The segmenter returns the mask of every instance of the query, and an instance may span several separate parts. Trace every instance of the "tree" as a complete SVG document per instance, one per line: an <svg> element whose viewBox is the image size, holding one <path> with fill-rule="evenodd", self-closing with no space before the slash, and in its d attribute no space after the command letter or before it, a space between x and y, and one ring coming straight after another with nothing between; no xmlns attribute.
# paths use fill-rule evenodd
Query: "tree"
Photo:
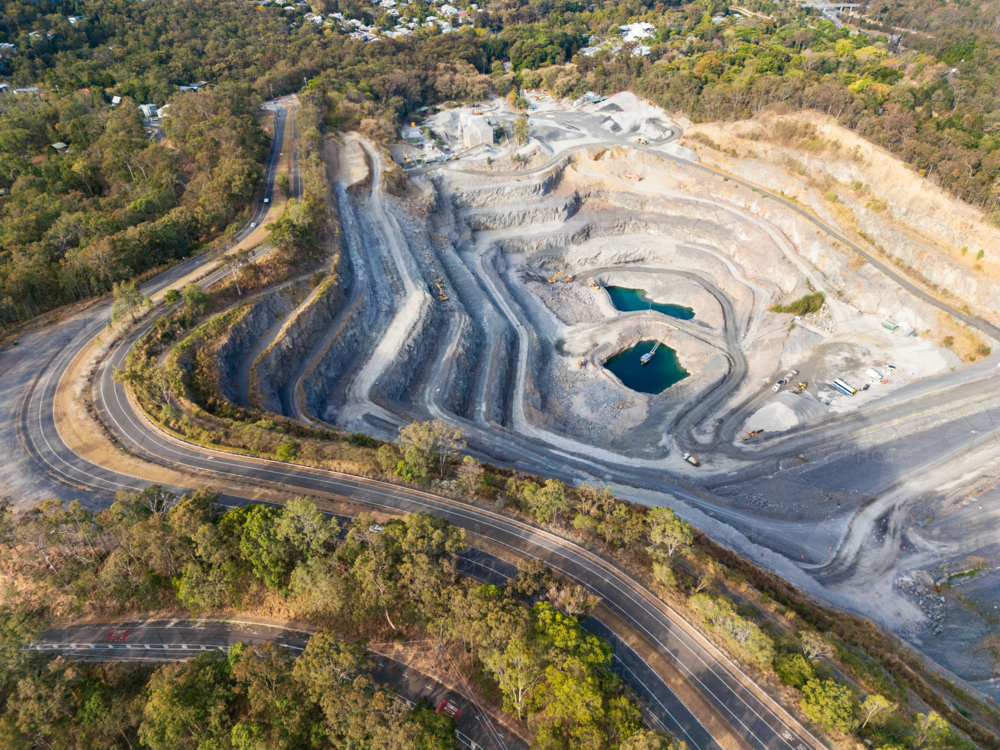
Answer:
<svg viewBox="0 0 1000 750"><path fill-rule="evenodd" d="M805 631L800 634L802 650L805 657L811 661L815 661L822 656L828 657L831 653L831 646L820 633L809 631Z"/></svg>
<svg viewBox="0 0 1000 750"><path fill-rule="evenodd" d="M661 733L649 730L643 728L633 734L621 743L619 750L683 750L687 750L682 741L675 745L671 742L669 737Z"/></svg>
<svg viewBox="0 0 1000 750"><path fill-rule="evenodd" d="M456 481L459 487L465 492L470 495L475 496L483 485L485 471L480 462L471 456L466 456L456 472Z"/></svg>
<svg viewBox="0 0 1000 750"><path fill-rule="evenodd" d="M815 673L809 661L799 654L791 654L777 657L774 662L774 670L782 684L795 688L800 689L815 677Z"/></svg>
<svg viewBox="0 0 1000 750"><path fill-rule="evenodd" d="M344 609L346 595L346 586L336 558L323 556L312 556L298 564L292 572L289 584L289 605L295 614L302 615L338 614Z"/></svg>
<svg viewBox="0 0 1000 750"><path fill-rule="evenodd" d="M647 549L652 555L664 555L669 559L690 546L693 541L693 533L691 527L677 516L671 509L662 507L655 507L648 513L647 518L649 525L649 535L652 546Z"/></svg>
<svg viewBox="0 0 1000 750"><path fill-rule="evenodd" d="M495 649L483 654L484 667L493 674L504 695L504 709L512 712L521 720L524 716L524 712L536 689L544 677L544 671L536 656L521 638L511 640L503 649Z"/></svg>
<svg viewBox="0 0 1000 750"><path fill-rule="evenodd" d="M387 535L382 532L371 535L368 543L357 557L351 569L351 577L361 586L361 592L366 600L381 608L388 623L393 630L397 629L390 616L389 609L398 605L399 591L396 572L399 552L398 545L392 535Z"/></svg>
<svg viewBox="0 0 1000 750"><path fill-rule="evenodd" d="M601 527L607 543L627 548L634 542L641 538L646 529L645 519L626 503L615 503L612 510L606 517Z"/></svg>
<svg viewBox="0 0 1000 750"><path fill-rule="evenodd" d="M410 713L407 721L415 726L417 731L413 741L417 750L454 750L457 742L457 728L455 720L445 712L436 712L433 704L427 696L422 696Z"/></svg>
<svg viewBox="0 0 1000 750"><path fill-rule="evenodd" d="M808 717L828 730L835 730L847 734L857 726L856 714L857 702L850 688L834 681L813 679L808 682L802 687L803 697L800 704L803 711Z"/></svg>
<svg viewBox="0 0 1000 750"><path fill-rule="evenodd" d="M242 295L241 287L239 283L241 270L252 261L253 250L250 247L245 249L228 253L222 256L220 263L221 266L229 270L236 285L238 295Z"/></svg>
<svg viewBox="0 0 1000 750"><path fill-rule="evenodd" d="M180 302L182 298L180 293L176 289L170 288L164 294L163 301L168 306L172 306Z"/></svg>
<svg viewBox="0 0 1000 750"><path fill-rule="evenodd" d="M327 545L339 536L340 529L335 519L327 518L310 499L299 497L288 502L281 511L277 527L277 535L286 540L299 555L307 558L322 553Z"/></svg>
<svg viewBox="0 0 1000 750"><path fill-rule="evenodd" d="M918 714L916 725L917 734L915 738L915 747L920 750L926 747L942 747L946 745L945 741L951 733L949 723L934 710L926 714Z"/></svg>
<svg viewBox="0 0 1000 750"><path fill-rule="evenodd" d="M371 668L372 663L363 644L343 641L332 630L323 630L312 635L306 647L295 663L293 673L295 677L313 699L318 701L327 693L336 689L338 685L352 683L359 676Z"/></svg>
<svg viewBox="0 0 1000 750"><path fill-rule="evenodd" d="M546 523L557 517L559 513L568 511L572 506L567 486L561 481L557 479L551 479L546 481L545 485L536 492L528 500L529 505L538 520Z"/></svg>
<svg viewBox="0 0 1000 750"><path fill-rule="evenodd" d="M513 128L514 138L517 145L523 144L527 141L529 133L529 123L527 115L521 115L514 123Z"/></svg>
<svg viewBox="0 0 1000 750"><path fill-rule="evenodd" d="M135 312L142 307L151 306L151 300L142 294L138 283L134 282L127 284L123 282L113 284L114 304L112 310L112 321L117 322L125 315L129 315L133 324L136 319Z"/></svg>
<svg viewBox="0 0 1000 750"><path fill-rule="evenodd" d="M283 462L290 462L295 460L298 455L298 446L292 442L281 443L275 453L276 459Z"/></svg>
<svg viewBox="0 0 1000 750"><path fill-rule="evenodd" d="M240 549L245 558L250 562L254 576L265 584L270 590L283 589L291 571L294 552L291 542L279 532L279 527L283 512L279 509L263 505L251 505L248 511L239 544Z"/></svg>
<svg viewBox="0 0 1000 750"><path fill-rule="evenodd" d="M194 315L199 316L209 311L211 307L211 301L208 295L197 285L193 283L188 283L183 288L182 295L186 309Z"/></svg>
<svg viewBox="0 0 1000 750"><path fill-rule="evenodd" d="M396 473L398 474L402 471L410 474L417 479L424 479L429 472L430 457L435 445L436 436L430 422L413 422L400 428L398 441L404 456Z"/></svg>
<svg viewBox="0 0 1000 750"><path fill-rule="evenodd" d="M186 664L173 664L160 667L151 677L148 685L149 697L144 710L144 720L139 731L139 738L152 750L195 750L208 747L228 747L231 730L230 710L234 699L233 685L229 675L229 661L217 653L203 654Z"/></svg>
<svg viewBox="0 0 1000 750"><path fill-rule="evenodd" d="M547 593L549 601L556 607L567 614L575 616L586 615L601 603L601 599L598 595L594 594L579 584L573 584L564 579L559 579L550 586Z"/></svg>
<svg viewBox="0 0 1000 750"><path fill-rule="evenodd" d="M610 487L596 488L584 482L576 490L576 507L583 516L596 516L600 511L612 508L615 503L613 492Z"/></svg>
<svg viewBox="0 0 1000 750"><path fill-rule="evenodd" d="M867 696L860 706L860 714L863 719L861 726L862 730L871 720L876 723L880 723L884 717L894 712L897 707L881 695L877 694L872 694Z"/></svg>
<svg viewBox="0 0 1000 750"><path fill-rule="evenodd" d="M279 190L287 197L290 197L291 191L290 179L287 173L282 173L278 178L277 182Z"/></svg>

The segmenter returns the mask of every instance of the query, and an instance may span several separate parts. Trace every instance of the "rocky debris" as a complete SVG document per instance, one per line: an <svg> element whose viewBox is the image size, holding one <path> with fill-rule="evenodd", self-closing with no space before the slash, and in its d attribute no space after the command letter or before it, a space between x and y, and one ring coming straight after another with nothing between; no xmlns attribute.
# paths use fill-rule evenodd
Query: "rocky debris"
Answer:
<svg viewBox="0 0 1000 750"><path fill-rule="evenodd" d="M930 624L932 636L942 634L945 617L945 598L912 577L904 576L897 579L894 584L897 588L915 598L917 605L926 616Z"/></svg>

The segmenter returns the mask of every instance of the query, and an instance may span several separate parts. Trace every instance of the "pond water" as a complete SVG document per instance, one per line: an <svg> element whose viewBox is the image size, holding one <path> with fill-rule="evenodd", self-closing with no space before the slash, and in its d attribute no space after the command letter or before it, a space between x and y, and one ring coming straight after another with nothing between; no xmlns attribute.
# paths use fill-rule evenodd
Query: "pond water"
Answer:
<svg viewBox="0 0 1000 750"><path fill-rule="evenodd" d="M621 311L643 311L651 309L681 320L690 320L696 316L693 309L676 305L651 302L644 290L611 286L606 289L615 307Z"/></svg>
<svg viewBox="0 0 1000 750"><path fill-rule="evenodd" d="M645 365L641 365L641 356L651 351L656 342L651 340L640 342L635 346L609 358L603 365L619 378L626 387L642 393L658 394L690 375L680 364L675 350L661 344L657 349L651 360Z"/></svg>

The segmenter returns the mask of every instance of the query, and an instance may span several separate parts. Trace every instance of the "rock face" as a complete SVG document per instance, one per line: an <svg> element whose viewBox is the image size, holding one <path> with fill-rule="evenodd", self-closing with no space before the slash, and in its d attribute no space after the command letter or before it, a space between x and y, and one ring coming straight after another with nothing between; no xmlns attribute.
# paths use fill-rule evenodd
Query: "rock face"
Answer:
<svg viewBox="0 0 1000 750"><path fill-rule="evenodd" d="M976 209L956 199L914 173L892 155L837 125L833 119L806 112L790 118L814 125L821 137L839 145L817 152L776 144L758 136L772 126L769 119L722 125L696 125L686 137L703 134L727 148L737 147L740 157L708 147L699 147L698 157L704 163L795 198L849 232L853 221L862 234L857 240L878 250L933 288L947 293L996 322L1000 321L1000 261L1000 232ZM852 215L845 226L824 195L832 191ZM986 251L980 264L975 261L980 248ZM856 304L876 306L862 296ZM969 248L964 256L959 250Z"/></svg>
<svg viewBox="0 0 1000 750"><path fill-rule="evenodd" d="M307 300L287 321L272 344L259 356L254 364L251 382L251 402L259 408L279 413L283 412L279 392L296 368L303 353L311 350L315 342L330 324L343 302L343 294L336 276L324 280L313 292Z"/></svg>
<svg viewBox="0 0 1000 750"><path fill-rule="evenodd" d="M250 351L263 334L292 309L291 295L285 290L268 292L256 300L249 303L249 309L230 329L227 337L222 340L217 352L217 364L220 376L218 380L222 395L234 403L240 403L241 399L238 391L237 376L246 353Z"/></svg>

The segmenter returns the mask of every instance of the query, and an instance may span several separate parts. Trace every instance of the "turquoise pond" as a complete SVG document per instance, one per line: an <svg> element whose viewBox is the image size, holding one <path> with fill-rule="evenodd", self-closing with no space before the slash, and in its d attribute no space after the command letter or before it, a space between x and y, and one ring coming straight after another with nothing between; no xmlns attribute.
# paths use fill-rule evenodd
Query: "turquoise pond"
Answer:
<svg viewBox="0 0 1000 750"><path fill-rule="evenodd" d="M626 288L611 286L606 289L615 307L621 311L643 311L651 309L681 320L690 320L696 316L693 309L676 305L651 302L644 290Z"/></svg>
<svg viewBox="0 0 1000 750"><path fill-rule="evenodd" d="M621 380L626 387L638 392L653 394L658 394L680 381L688 377L689 373L680 365L676 352L672 349L661 344L650 361L645 365L641 364L641 356L653 348L655 341L641 341L635 346L608 359L603 365Z"/></svg>

